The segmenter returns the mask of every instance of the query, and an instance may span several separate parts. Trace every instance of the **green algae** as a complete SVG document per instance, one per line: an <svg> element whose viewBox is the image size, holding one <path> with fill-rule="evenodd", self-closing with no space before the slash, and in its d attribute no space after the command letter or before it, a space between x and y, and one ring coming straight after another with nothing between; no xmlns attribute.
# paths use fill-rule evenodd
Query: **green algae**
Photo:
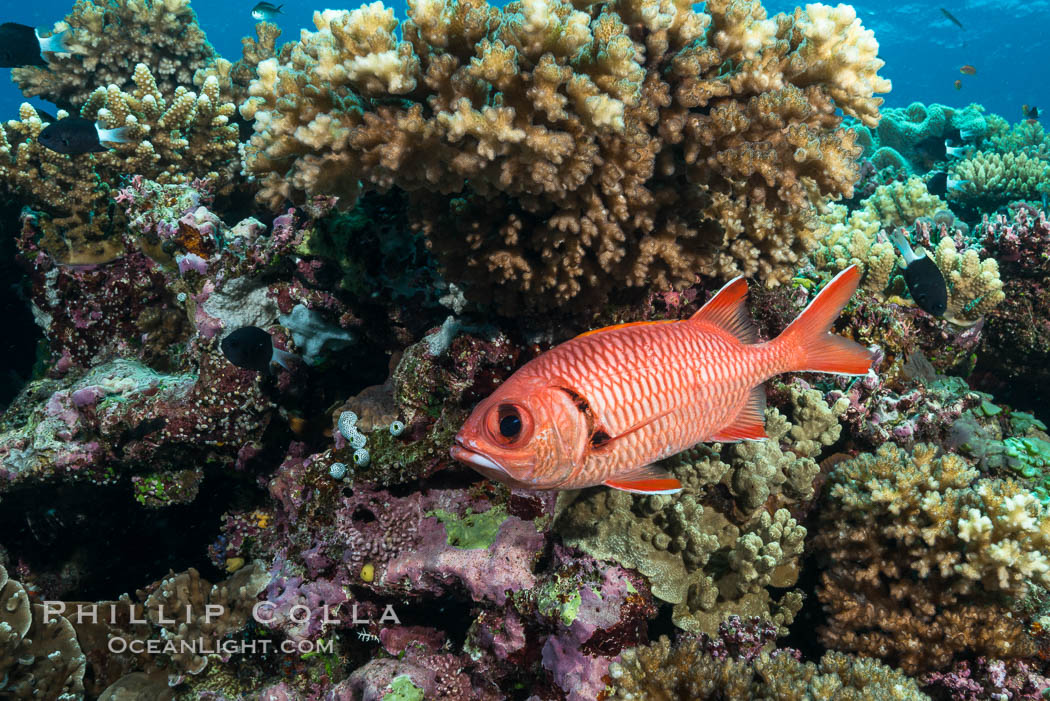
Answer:
<svg viewBox="0 0 1050 701"><path fill-rule="evenodd" d="M408 675L400 675L391 682L391 691L386 694L382 697L382 701L422 701L424 698L424 693L422 689L416 686Z"/></svg>
<svg viewBox="0 0 1050 701"><path fill-rule="evenodd" d="M462 549L486 549L492 546L498 535L500 527L507 518L507 510L502 504L485 512L473 513L468 509L467 514L462 517L440 509L425 514L436 517L444 525L447 535L447 541L449 545Z"/></svg>

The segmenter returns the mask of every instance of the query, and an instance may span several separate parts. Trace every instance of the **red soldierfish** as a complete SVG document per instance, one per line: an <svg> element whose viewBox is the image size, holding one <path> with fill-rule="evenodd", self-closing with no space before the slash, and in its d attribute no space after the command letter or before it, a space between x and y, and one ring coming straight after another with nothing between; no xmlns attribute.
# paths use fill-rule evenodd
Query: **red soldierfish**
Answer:
<svg viewBox="0 0 1050 701"><path fill-rule="evenodd" d="M856 288L861 275L853 265L835 277L788 328L770 342L756 343L757 334L746 308L747 283L742 277L729 282L688 320L627 323L591 331L563 343L526 363L474 410L456 437L451 456L493 479L514 487L537 489L574 489L601 484L635 493L673 493L682 489L679 481L652 464L701 442L764 439L765 380L784 372L811 371L853 375L868 373L873 354L855 342L828 332Z"/></svg>

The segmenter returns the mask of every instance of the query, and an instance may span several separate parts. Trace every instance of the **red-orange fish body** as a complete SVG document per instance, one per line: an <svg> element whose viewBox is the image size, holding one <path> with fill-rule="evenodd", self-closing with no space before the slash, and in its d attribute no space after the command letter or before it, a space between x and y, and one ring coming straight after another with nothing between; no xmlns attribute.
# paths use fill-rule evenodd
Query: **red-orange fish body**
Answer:
<svg viewBox="0 0 1050 701"><path fill-rule="evenodd" d="M968 64L964 65L959 69L962 74L973 76L971 75L976 75L977 69L973 66Z"/></svg>
<svg viewBox="0 0 1050 701"><path fill-rule="evenodd" d="M960 79L956 79L953 84L956 90L960 90L962 86L962 82Z"/></svg>
<svg viewBox="0 0 1050 701"><path fill-rule="evenodd" d="M754 344L756 333L746 311L747 282L739 278L726 286L688 320L627 324L585 333L560 345L525 364L495 392L477 406L457 436L451 455L487 476L513 486L540 489L572 489L601 484L636 492L667 493L681 489L678 481L651 464L704 441L756 440L764 438L764 381L780 373L802 369L853 374L866 374L872 358L869 352L850 340L828 334L828 329L855 289L860 275L853 266L837 276L787 330L771 342Z"/></svg>

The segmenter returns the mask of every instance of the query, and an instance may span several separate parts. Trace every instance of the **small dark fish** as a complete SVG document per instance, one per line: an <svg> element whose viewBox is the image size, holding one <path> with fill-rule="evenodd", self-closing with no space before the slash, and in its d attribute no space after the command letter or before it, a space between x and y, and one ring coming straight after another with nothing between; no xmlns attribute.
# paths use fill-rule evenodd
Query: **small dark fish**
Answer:
<svg viewBox="0 0 1050 701"><path fill-rule="evenodd" d="M251 13L253 18L258 21L272 21L276 18L278 14L283 14L281 11L283 4L276 6L268 2L259 2L253 9Z"/></svg>
<svg viewBox="0 0 1050 701"><path fill-rule="evenodd" d="M1040 116L1040 111L1038 107L1031 105L1024 104L1022 107L1022 112L1023 116L1030 120L1038 120Z"/></svg>
<svg viewBox="0 0 1050 701"><path fill-rule="evenodd" d="M68 117L64 119L52 122L42 130L38 138L40 144L58 153L73 155L78 155L93 152L102 152L108 150L102 143L127 143L129 139L126 127L114 129L104 129L91 120L79 117Z"/></svg>
<svg viewBox="0 0 1050 701"><path fill-rule="evenodd" d="M43 52L58 53L71 53L66 43L71 39L69 30L44 38L40 37L36 28L16 23L8 22L0 25L0 67L46 66L47 62L43 56Z"/></svg>
<svg viewBox="0 0 1050 701"><path fill-rule="evenodd" d="M945 17L950 21L957 26L962 30L965 31L965 28L962 24L954 15L944 8L940 8L940 10Z"/></svg>
<svg viewBox="0 0 1050 701"><path fill-rule="evenodd" d="M921 309L934 316L941 317L947 309L947 287L943 275L934 262L927 255L917 256L909 244L903 229L898 229L889 236L904 258L906 265L904 272L904 278L912 298Z"/></svg>
<svg viewBox="0 0 1050 701"><path fill-rule="evenodd" d="M288 363L289 359L295 357L294 354L275 348L270 334L263 329L253 326L246 326L237 329L229 334L222 340L220 347L226 358L233 364L239 367L260 372L270 372L271 363L276 362L286 369L290 369Z"/></svg>
<svg viewBox="0 0 1050 701"><path fill-rule="evenodd" d="M967 64L960 67L960 71L962 74L972 76L977 74L977 69L973 65Z"/></svg>
<svg viewBox="0 0 1050 701"><path fill-rule="evenodd" d="M962 82L960 79L956 79L953 84L956 90L960 90L962 86Z"/></svg>
<svg viewBox="0 0 1050 701"><path fill-rule="evenodd" d="M930 193L942 197L946 196L950 191L962 191L968 180L958 180L951 178L945 171L939 171L934 173L930 179L926 181L927 188Z"/></svg>

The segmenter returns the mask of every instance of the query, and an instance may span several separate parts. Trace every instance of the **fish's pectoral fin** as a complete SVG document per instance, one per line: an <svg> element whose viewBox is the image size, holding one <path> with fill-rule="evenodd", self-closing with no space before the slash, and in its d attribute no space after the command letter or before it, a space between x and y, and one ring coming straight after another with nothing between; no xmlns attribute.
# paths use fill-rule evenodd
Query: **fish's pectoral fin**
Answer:
<svg viewBox="0 0 1050 701"><path fill-rule="evenodd" d="M708 440L719 442L731 442L745 440L762 440L768 438L764 428L766 401L766 394L764 385L759 385L752 389L748 397L746 404L730 425L723 428Z"/></svg>
<svg viewBox="0 0 1050 701"><path fill-rule="evenodd" d="M644 494L673 494L682 490L681 482L662 469L654 465L646 465L630 471L613 479L607 480L603 484L609 487L633 493Z"/></svg>
<svg viewBox="0 0 1050 701"><path fill-rule="evenodd" d="M748 312L747 303L748 286L744 277L737 277L725 285L699 310L689 318L689 322L706 322L726 331L745 344L754 344L758 338L758 329Z"/></svg>

